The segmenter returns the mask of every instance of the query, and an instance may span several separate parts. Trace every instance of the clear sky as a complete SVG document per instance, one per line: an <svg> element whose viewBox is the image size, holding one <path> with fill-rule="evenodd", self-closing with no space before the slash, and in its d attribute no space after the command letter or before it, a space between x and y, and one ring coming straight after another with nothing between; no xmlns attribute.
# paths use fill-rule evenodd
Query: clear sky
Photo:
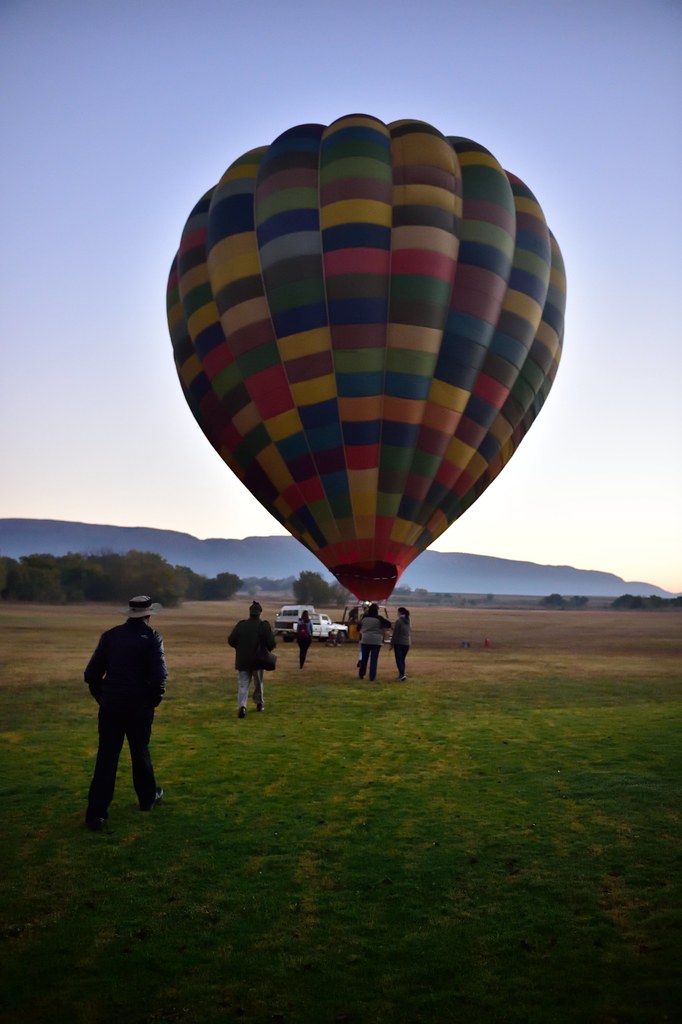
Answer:
<svg viewBox="0 0 682 1024"><path fill-rule="evenodd" d="M55 519L179 530L202 538L274 535L284 532L222 463L194 422L177 380L164 316L167 273L190 208L238 155L301 122L330 122L346 113L365 112L385 121L414 117L481 143L533 189L562 248L569 282L564 357L546 406L509 465L478 502L437 541L434 548L606 571L682 592L682 342L681 313L682 5L679 0L365 0L238 3L219 0L59 0L0 0L1 231L0 516Z"/></svg>

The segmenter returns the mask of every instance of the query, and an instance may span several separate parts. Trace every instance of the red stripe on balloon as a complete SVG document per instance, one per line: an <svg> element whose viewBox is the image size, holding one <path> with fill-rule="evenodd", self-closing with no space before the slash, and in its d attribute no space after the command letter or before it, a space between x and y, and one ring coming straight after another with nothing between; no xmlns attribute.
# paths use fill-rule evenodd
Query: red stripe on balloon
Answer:
<svg viewBox="0 0 682 1024"><path fill-rule="evenodd" d="M330 276L345 274L363 273L378 274L388 274L390 267L390 253L384 250L364 248L356 249L341 249L326 253L324 257L324 265L325 273Z"/></svg>
<svg viewBox="0 0 682 1024"><path fill-rule="evenodd" d="M222 344L213 349L203 357L203 368L210 381L221 371L230 365L234 362L234 356L229 348L226 345Z"/></svg>
<svg viewBox="0 0 682 1024"><path fill-rule="evenodd" d="M481 372L477 378L473 393L475 396L484 400L497 409L501 409L509 393L509 388L494 379L485 373Z"/></svg>
<svg viewBox="0 0 682 1024"><path fill-rule="evenodd" d="M391 265L391 274L412 274L423 277L428 276L448 282L452 281L454 274L455 261L450 257L444 254L432 251L407 249L393 250Z"/></svg>
<svg viewBox="0 0 682 1024"><path fill-rule="evenodd" d="M348 469L357 470L377 468L379 461L380 446L377 444L370 445L356 446L346 446L345 450Z"/></svg>
<svg viewBox="0 0 682 1024"><path fill-rule="evenodd" d="M259 412L264 419L269 419L293 408L292 398L282 363L278 364L250 376L246 382L248 390Z"/></svg>

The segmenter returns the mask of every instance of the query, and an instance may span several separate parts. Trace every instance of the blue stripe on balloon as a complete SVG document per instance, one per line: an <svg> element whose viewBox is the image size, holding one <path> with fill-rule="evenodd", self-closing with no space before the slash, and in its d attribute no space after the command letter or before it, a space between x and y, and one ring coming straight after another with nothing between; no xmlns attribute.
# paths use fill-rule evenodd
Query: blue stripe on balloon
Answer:
<svg viewBox="0 0 682 1024"><path fill-rule="evenodd" d="M383 393L383 384L384 376L383 372L351 373L337 373L337 389L339 397L358 397L377 396Z"/></svg>
<svg viewBox="0 0 682 1024"><path fill-rule="evenodd" d="M458 261L462 264L474 266L493 272L505 280L509 274L510 258L505 252L495 247L481 243L469 241L461 241L459 250Z"/></svg>
<svg viewBox="0 0 682 1024"><path fill-rule="evenodd" d="M189 393L194 401L198 403L211 389L211 383L204 373L202 372L193 379L188 388Z"/></svg>
<svg viewBox="0 0 682 1024"><path fill-rule="evenodd" d="M308 445L305 436L301 431L291 436L283 439L277 443L277 447L284 460L289 463L307 453L308 451Z"/></svg>
<svg viewBox="0 0 682 1024"><path fill-rule="evenodd" d="M382 425L380 420L374 420L370 421L350 422L343 423L343 434L345 444L349 446L357 446L380 443L381 437L381 427Z"/></svg>
<svg viewBox="0 0 682 1024"><path fill-rule="evenodd" d="M346 472L337 472L339 473L322 474L321 479L325 493L328 498L342 497L348 494L348 478Z"/></svg>
<svg viewBox="0 0 682 1024"><path fill-rule="evenodd" d="M301 306L275 314L272 318L276 335L281 338L327 325L326 310L324 303L314 303L305 306Z"/></svg>
<svg viewBox="0 0 682 1024"><path fill-rule="evenodd" d="M498 415L498 411L493 405L477 396L472 394L468 400L465 413L467 417L477 424L487 429L490 427Z"/></svg>
<svg viewBox="0 0 682 1024"><path fill-rule="evenodd" d="M283 211L270 217L257 227L258 244L261 246L276 238L289 234L304 231L319 231L319 211L315 208L299 208Z"/></svg>
<svg viewBox="0 0 682 1024"><path fill-rule="evenodd" d="M324 426L316 427L307 427L306 432L310 448L313 454L331 449L342 448L343 444L340 428L337 423Z"/></svg>
<svg viewBox="0 0 682 1024"><path fill-rule="evenodd" d="M195 343L195 349L197 354L201 360L210 352L224 342L224 335L221 323L217 322L212 324L203 330L196 336Z"/></svg>
<svg viewBox="0 0 682 1024"><path fill-rule="evenodd" d="M509 335L499 331L496 331L489 349L490 354L500 356L505 359L515 367L520 368L523 364L527 355L527 349L521 342Z"/></svg>
<svg viewBox="0 0 682 1024"><path fill-rule="evenodd" d="M331 300L328 304L330 324L374 324L383 323L387 320L388 304L385 298L354 298L350 299Z"/></svg>
<svg viewBox="0 0 682 1024"><path fill-rule="evenodd" d="M350 248L374 248L386 251L390 249L391 237L391 228L375 224L355 223L349 223L327 228L322 231L323 247L325 251L331 251Z"/></svg>
<svg viewBox="0 0 682 1024"><path fill-rule="evenodd" d="M452 311L448 314L444 334L444 344L452 344L452 339L456 339L457 346L463 344L462 339L469 343L478 345L483 349L487 348L493 327L490 323L470 314Z"/></svg>
<svg viewBox="0 0 682 1024"><path fill-rule="evenodd" d="M338 423L338 412L336 398L325 401L312 404L299 406L299 414L302 423L305 430L317 427L327 426L333 423ZM338 439L340 443L340 433Z"/></svg>
<svg viewBox="0 0 682 1024"><path fill-rule="evenodd" d="M535 275L519 268L514 268L511 273L509 281L509 287L518 291L532 298L541 306L544 304L547 293L547 280L541 280Z"/></svg>
<svg viewBox="0 0 682 1024"><path fill-rule="evenodd" d="M386 382L385 387L386 393L392 397L420 400L427 400L432 379L431 377L413 376L392 371L388 371L385 378Z"/></svg>
<svg viewBox="0 0 682 1024"><path fill-rule="evenodd" d="M518 229L516 239L516 248L522 250L535 253L543 258L549 266L551 259L551 249L548 235L543 232L541 233L522 229Z"/></svg>
<svg viewBox="0 0 682 1024"><path fill-rule="evenodd" d="M338 142L343 144L349 141L362 141L380 145L388 153L392 144L390 136L370 126L351 125L347 127L338 129L331 125L332 130L330 134L323 142L324 149L333 150L334 145Z"/></svg>
<svg viewBox="0 0 682 1024"><path fill-rule="evenodd" d="M419 436L420 426L416 424L402 423L388 420L384 422L382 432L382 444L385 444L401 448L413 448L417 445Z"/></svg>
<svg viewBox="0 0 682 1024"><path fill-rule="evenodd" d="M489 434L482 440L478 448L478 452L489 465L499 453L500 449L500 443Z"/></svg>
<svg viewBox="0 0 682 1024"><path fill-rule="evenodd" d="M253 231L255 226L252 194L241 194L232 196L218 202L211 208L207 230L207 252L221 239L246 232Z"/></svg>
<svg viewBox="0 0 682 1024"><path fill-rule="evenodd" d="M460 355L456 348L450 347L441 350L434 375L435 379L452 385L467 391L473 391L485 354L481 352L480 357L474 365L467 361L460 360Z"/></svg>

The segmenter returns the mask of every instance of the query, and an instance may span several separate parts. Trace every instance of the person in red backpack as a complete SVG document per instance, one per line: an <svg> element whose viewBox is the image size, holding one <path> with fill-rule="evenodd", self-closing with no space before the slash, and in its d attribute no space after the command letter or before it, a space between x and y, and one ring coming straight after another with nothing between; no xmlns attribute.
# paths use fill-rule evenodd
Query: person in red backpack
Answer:
<svg viewBox="0 0 682 1024"><path fill-rule="evenodd" d="M310 645L312 641L312 624L308 611L304 609L297 623L296 634L296 638L299 648L299 655L300 669L303 668Z"/></svg>

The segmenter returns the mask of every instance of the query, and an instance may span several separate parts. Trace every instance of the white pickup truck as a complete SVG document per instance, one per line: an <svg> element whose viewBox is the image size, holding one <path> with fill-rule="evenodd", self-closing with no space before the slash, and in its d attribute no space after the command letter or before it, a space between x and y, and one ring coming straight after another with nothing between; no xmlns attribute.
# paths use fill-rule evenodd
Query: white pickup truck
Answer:
<svg viewBox="0 0 682 1024"><path fill-rule="evenodd" d="M311 615L313 640L326 641L330 639L332 634L335 634L336 642L345 642L348 638L348 628L346 625L333 622L328 615L321 613L315 613Z"/></svg>
<svg viewBox="0 0 682 1024"><path fill-rule="evenodd" d="M281 637L286 643L295 640L297 622L303 610L307 610L311 618L313 639L323 642L330 640L330 635L336 633L336 642L343 642L348 639L348 625L335 623L327 614L315 612L312 606L292 605L281 608L275 620L275 634Z"/></svg>

